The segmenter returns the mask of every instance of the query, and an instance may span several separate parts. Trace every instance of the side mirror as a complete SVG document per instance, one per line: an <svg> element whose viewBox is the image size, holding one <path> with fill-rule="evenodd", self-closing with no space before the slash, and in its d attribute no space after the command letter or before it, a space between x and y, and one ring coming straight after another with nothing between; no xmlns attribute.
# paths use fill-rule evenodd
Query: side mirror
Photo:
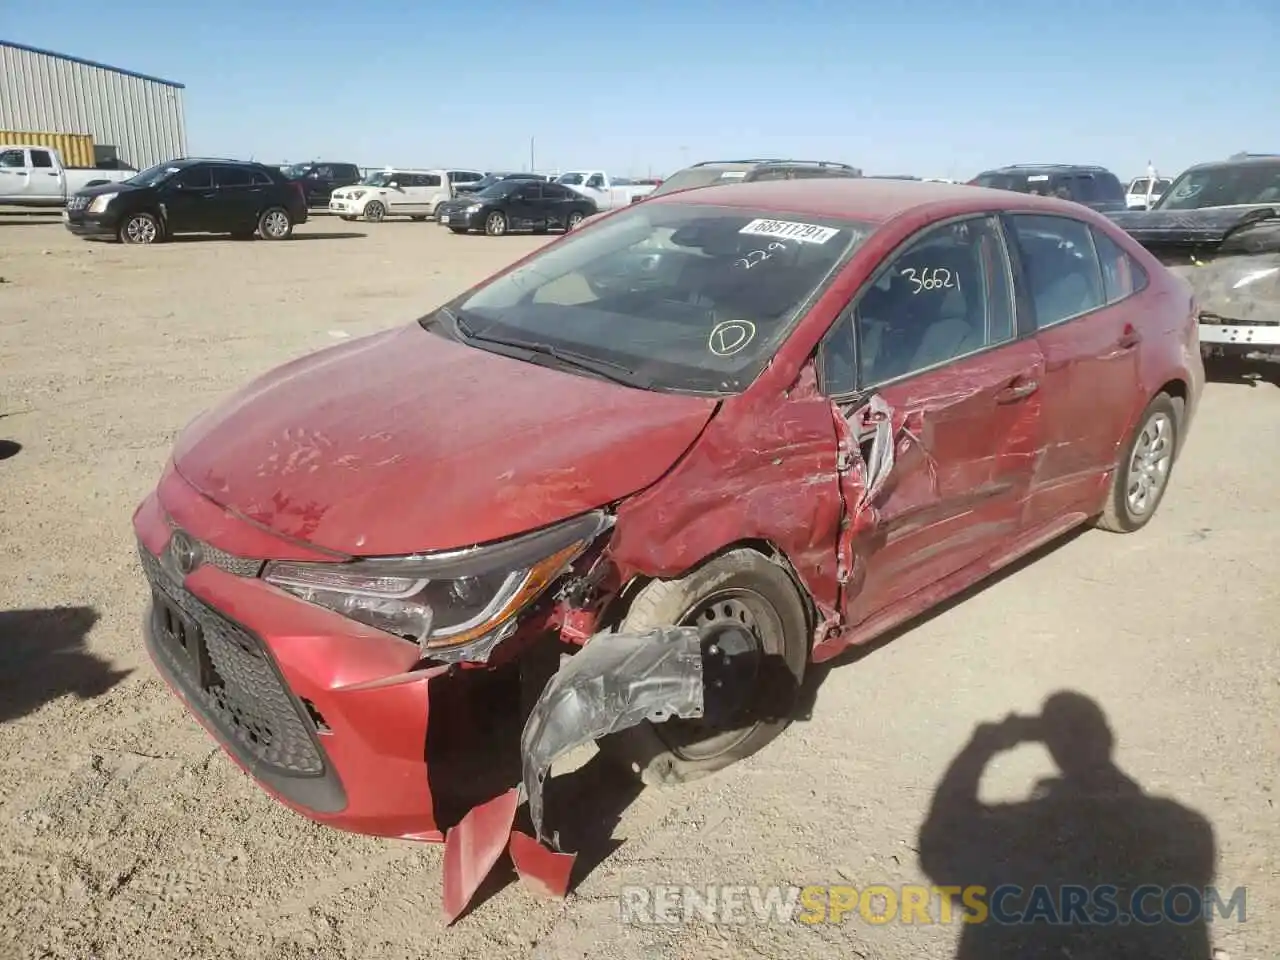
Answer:
<svg viewBox="0 0 1280 960"><path fill-rule="evenodd" d="M390 181L387 186L392 189L399 189L399 183L396 181Z"/></svg>

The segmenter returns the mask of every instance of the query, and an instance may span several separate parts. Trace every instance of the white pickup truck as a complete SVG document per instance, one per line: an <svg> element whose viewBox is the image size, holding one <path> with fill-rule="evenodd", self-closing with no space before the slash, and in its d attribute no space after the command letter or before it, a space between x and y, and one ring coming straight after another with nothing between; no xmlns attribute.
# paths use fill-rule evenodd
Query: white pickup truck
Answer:
<svg viewBox="0 0 1280 960"><path fill-rule="evenodd" d="M595 170L565 172L557 177L555 182L567 186L595 201L601 212L636 202L656 189L656 184L639 184L625 178L610 177L606 172Z"/></svg>
<svg viewBox="0 0 1280 960"><path fill-rule="evenodd" d="M91 168L72 168L64 166L58 150L40 145L0 145L0 205L55 208L64 207L68 197L89 186L105 183L125 181L138 172L133 170L111 170Z"/></svg>

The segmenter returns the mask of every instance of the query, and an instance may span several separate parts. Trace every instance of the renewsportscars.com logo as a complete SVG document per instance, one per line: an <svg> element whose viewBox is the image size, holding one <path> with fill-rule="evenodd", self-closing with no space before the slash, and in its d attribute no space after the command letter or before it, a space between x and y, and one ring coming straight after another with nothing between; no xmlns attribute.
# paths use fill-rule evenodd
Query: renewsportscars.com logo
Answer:
<svg viewBox="0 0 1280 960"><path fill-rule="evenodd" d="M1115 885L1046 887L995 886L940 886L875 884L861 888L845 885L773 886L731 885L660 885L623 887L619 897L619 920L629 924L676 924L696 922L719 924L767 923L834 924L857 920L872 925L899 923L911 925L968 924L1097 926L1168 923L1182 925L1225 919L1246 920L1247 887L1235 887L1225 894L1216 887L1141 885L1125 892Z"/></svg>

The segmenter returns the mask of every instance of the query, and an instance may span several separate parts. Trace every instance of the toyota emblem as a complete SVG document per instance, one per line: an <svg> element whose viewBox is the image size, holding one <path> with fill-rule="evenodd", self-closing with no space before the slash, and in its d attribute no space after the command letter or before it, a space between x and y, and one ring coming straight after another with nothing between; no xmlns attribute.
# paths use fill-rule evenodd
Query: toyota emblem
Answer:
<svg viewBox="0 0 1280 960"><path fill-rule="evenodd" d="M184 575L192 573L202 562L202 553L199 543L183 531L177 530L172 535L169 546L169 551L175 565Z"/></svg>

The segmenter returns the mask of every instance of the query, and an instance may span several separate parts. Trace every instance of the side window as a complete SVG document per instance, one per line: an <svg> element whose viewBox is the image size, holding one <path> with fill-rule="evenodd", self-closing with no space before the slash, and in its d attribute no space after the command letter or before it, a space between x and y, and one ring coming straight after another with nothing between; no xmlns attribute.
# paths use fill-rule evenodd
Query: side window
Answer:
<svg viewBox="0 0 1280 960"><path fill-rule="evenodd" d="M517 190L516 195L518 199L529 201L535 201L542 200L544 196L544 188L543 184L536 182L527 182Z"/></svg>
<svg viewBox="0 0 1280 960"><path fill-rule="evenodd" d="M251 185L253 181L253 174L245 168L229 166L214 168L214 184L220 188L243 188Z"/></svg>
<svg viewBox="0 0 1280 960"><path fill-rule="evenodd" d="M53 164L51 155L48 151L32 149L30 152L32 167L45 169L52 168Z"/></svg>
<svg viewBox="0 0 1280 960"><path fill-rule="evenodd" d="M930 368L1014 338L1015 326L1009 267L997 218L983 217L940 225L924 232L887 262L827 335L821 347L824 391L836 395L877 385Z"/></svg>
<svg viewBox="0 0 1280 960"><path fill-rule="evenodd" d="M751 178L754 181L763 181L789 179L791 170L789 167L775 165L758 169Z"/></svg>
<svg viewBox="0 0 1280 960"><path fill-rule="evenodd" d="M252 178L252 182L254 186L271 186L274 182L266 172L260 171L253 171Z"/></svg>
<svg viewBox="0 0 1280 960"><path fill-rule="evenodd" d="M1106 302L1100 267L1089 226L1073 218L1058 216L1012 215L1010 219L1022 269L1035 310L1037 327L1041 329L1104 306Z"/></svg>
<svg viewBox="0 0 1280 960"><path fill-rule="evenodd" d="M585 185L590 188L595 188L599 189L604 187L604 180L603 176L599 174L595 174L588 179Z"/></svg>
<svg viewBox="0 0 1280 960"><path fill-rule="evenodd" d="M11 149L9 150L0 151L0 167L7 168L26 168L26 160L24 151L20 149Z"/></svg>
<svg viewBox="0 0 1280 960"><path fill-rule="evenodd" d="M334 176L334 170L332 166L328 165L322 165L317 168L317 174L320 179L332 179Z"/></svg>
<svg viewBox="0 0 1280 960"><path fill-rule="evenodd" d="M1145 289L1148 283L1147 275L1144 269L1117 244L1103 232L1093 228L1093 239L1102 270L1104 292L1107 304L1113 304Z"/></svg>
<svg viewBox="0 0 1280 960"><path fill-rule="evenodd" d="M421 182L415 185L426 187L440 187L442 184L441 178L439 174L426 174L421 176L417 179Z"/></svg>
<svg viewBox="0 0 1280 960"><path fill-rule="evenodd" d="M212 189L213 185L212 169L207 166L194 166L185 169L176 179L175 183L179 188L193 190Z"/></svg>

